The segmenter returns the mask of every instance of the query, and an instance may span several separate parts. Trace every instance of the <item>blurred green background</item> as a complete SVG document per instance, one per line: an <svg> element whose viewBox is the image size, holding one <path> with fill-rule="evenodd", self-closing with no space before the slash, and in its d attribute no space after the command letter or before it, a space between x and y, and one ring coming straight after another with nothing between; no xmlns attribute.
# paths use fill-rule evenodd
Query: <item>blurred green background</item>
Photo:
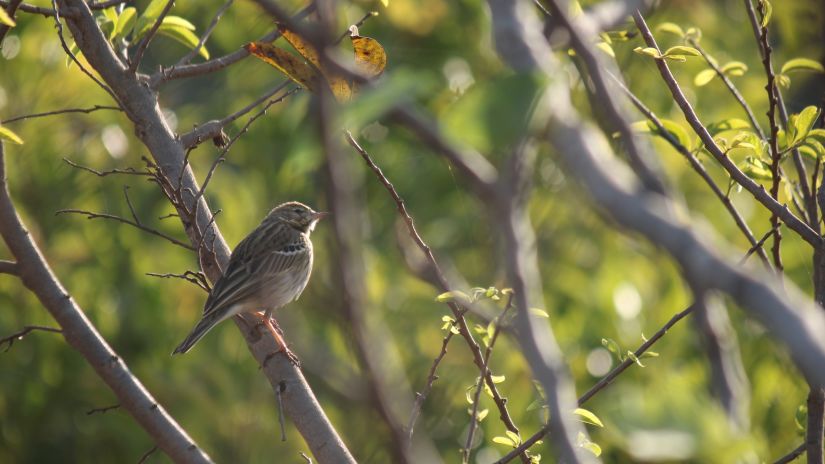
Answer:
<svg viewBox="0 0 825 464"><path fill-rule="evenodd" d="M68 207L128 216L124 185L142 220L185 241L177 218L158 220L173 210L154 184L133 176L98 177L68 166L62 158L101 170L141 166L146 155L125 115L102 110L88 115L69 114L9 124L27 143L6 148L10 185L22 216L59 277L101 333L161 403L217 462L302 462L303 440L288 422L286 443L280 441L274 394L232 324L221 324L187 356L168 356L198 319L206 294L187 282L149 277L145 273L176 273L198 268L194 254L122 224L54 213ZM456 142L474 146L495 162L502 158L529 109L529 88L520 87L494 53L487 6L480 1L390 0L387 8L378 2L356 1L340 4L341 31L372 9L382 13L361 27L361 34L379 39L390 56L380 99L368 93L348 107L349 126L404 197L425 241L474 285L506 287L487 206L474 199L460 175L406 130L374 116L402 97L422 104ZM588 427L606 462L764 462L783 455L803 441L794 419L808 389L784 350L767 337L764 330L733 307L730 311L751 385L750 431L733 432L708 389L709 367L692 322L681 322L654 348L661 356L632 368L585 406L601 418L605 428ZM615 339L624 349L633 349L691 301L672 261L643 240L622 234L593 211L583 193L563 175L549 146L541 146L530 213L536 229L547 311L580 393L596 382L604 370L603 338ZM56 334L34 333L0 355L0 462L135 462L154 445L124 410L88 415L88 410L117 402L86 362ZM306 91L272 107L233 147L206 192L224 236L233 247L277 203L293 199L326 209L323 161ZM317 267L302 298L277 314L322 406L360 462L389 462L388 434L364 384L347 319L341 310L331 258L331 229L322 223L314 235ZM412 389L420 392L445 332L440 327L448 308L434 301L437 291L410 273L397 244L394 203L370 173L362 170L369 317L384 324ZM20 12L0 56L0 120L29 113L110 103L105 93L65 60L51 20ZM766 98L757 49L741 0L663 2L647 17L652 27L665 21L702 28L704 48L720 61L744 61L751 70L734 81L765 124ZM160 88L160 100L178 134L242 107L284 79L272 67L248 58L222 72L167 83ZM468 350L455 338L416 427L416 434L430 437L445 462L459 462L469 420L465 392L478 376ZM674 150L656 139L653 143L671 182L681 190L697 227L713 226L718 247L737 260L748 246L720 203ZM825 17L822 1L776 1L772 31L777 65L799 55L822 61ZM500 338L491 363L494 373L507 376L499 387L524 438L542 426L542 412L527 408L538 397L528 367L510 336ZM685 124L650 59L631 52L642 40L614 43L618 63L633 91L661 116ZM230 7L207 45L213 57L228 53L271 30L272 22L251 2L241 1ZM672 67L705 123L744 115L718 79L699 89L691 81L705 64L694 58ZM48 314L14 276L0 276L0 337L29 324L55 325ZM481 426L472 462L489 463L509 450L491 439L505 433L491 400L483 394L481 409L491 409ZM811 249L787 232L783 256L789 279L810 293ZM785 94L790 112L822 101L822 75L795 75ZM188 49L164 37L155 40L142 66L144 73L175 62ZM173 10L203 31L223 1L180 1ZM746 193L732 194L758 238L769 229L768 217ZM219 150L205 142L190 157L201 181ZM724 174L706 157L708 170L725 186ZM645 456L644 446L659 442L670 446ZM588 113L580 82L574 88L583 112ZM553 463L548 444L533 448ZM244 117L226 129L232 137L246 121ZM659 33L662 45L676 45L675 39ZM159 451L146 462L168 462ZM576 74L567 61L560 73Z"/></svg>

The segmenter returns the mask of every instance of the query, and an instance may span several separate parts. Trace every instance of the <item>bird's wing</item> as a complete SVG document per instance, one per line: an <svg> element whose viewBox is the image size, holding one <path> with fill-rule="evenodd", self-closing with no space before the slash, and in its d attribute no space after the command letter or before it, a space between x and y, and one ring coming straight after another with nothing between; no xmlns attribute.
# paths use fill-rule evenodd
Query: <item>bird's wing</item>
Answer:
<svg viewBox="0 0 825 464"><path fill-rule="evenodd" d="M305 244L301 241L297 246L295 234L286 234L273 230L261 230L252 233L239 244L233 252L227 269L211 291L204 308L204 317L210 314L230 307L239 302L255 297L267 282L277 278L279 274L290 271L307 252ZM269 226L263 223L259 228Z"/></svg>

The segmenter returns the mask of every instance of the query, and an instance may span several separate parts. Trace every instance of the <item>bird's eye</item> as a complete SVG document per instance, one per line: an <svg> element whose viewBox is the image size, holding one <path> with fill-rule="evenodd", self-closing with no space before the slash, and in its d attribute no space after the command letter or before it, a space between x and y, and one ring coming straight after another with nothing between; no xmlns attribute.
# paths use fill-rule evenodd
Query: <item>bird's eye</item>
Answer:
<svg viewBox="0 0 825 464"><path fill-rule="evenodd" d="M297 214L298 214L302 213L302 209L298 208L295 208L293 211Z"/></svg>

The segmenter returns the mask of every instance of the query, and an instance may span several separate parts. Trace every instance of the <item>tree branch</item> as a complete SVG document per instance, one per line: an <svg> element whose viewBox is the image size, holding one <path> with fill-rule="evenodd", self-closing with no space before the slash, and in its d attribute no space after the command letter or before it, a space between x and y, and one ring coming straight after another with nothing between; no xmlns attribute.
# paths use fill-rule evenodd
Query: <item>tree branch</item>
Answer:
<svg viewBox="0 0 825 464"><path fill-rule="evenodd" d="M146 50L156 34L165 17L166 17L173 6L174 6L175 0L167 0L167 2L160 14L156 19L152 27L146 34L138 45L138 47L129 65L129 70L131 73L135 73L141 62L144 54Z"/></svg>
<svg viewBox="0 0 825 464"><path fill-rule="evenodd" d="M786 225L814 247L820 246L822 238L803 221L794 215L786 206L779 203L760 185L751 179L739 169L731 159L718 147L707 129L701 122L677 83L666 62L662 59L655 59L656 64L675 101L681 109L687 121L700 138L707 149L735 181L741 185L770 212L775 214L784 221ZM648 46L658 49L655 39L640 14L636 13L634 19Z"/></svg>
<svg viewBox="0 0 825 464"><path fill-rule="evenodd" d="M93 107L85 108L74 108L38 113L29 114L15 117L0 121L0 124L7 124L23 120L70 113L89 113L100 110L113 110L122 111L122 108L116 106L94 105Z"/></svg>
<svg viewBox="0 0 825 464"><path fill-rule="evenodd" d="M9 193L5 172L2 143L0 146L0 232L9 249L17 259L21 281L28 289L32 291L61 327L66 341L84 357L89 364L112 390L120 402L157 444L176 462L199 463L210 463L211 459L188 435L153 397L131 372L126 364L110 347L88 320L82 310L74 301L56 277L18 215Z"/></svg>
<svg viewBox="0 0 825 464"><path fill-rule="evenodd" d="M8 352L16 341L22 340L25 336L35 331L41 331L57 333L62 333L63 331L58 328L43 326L29 325L22 328L22 329L8 336L0 338L0 346L7 344L6 348L3 352Z"/></svg>

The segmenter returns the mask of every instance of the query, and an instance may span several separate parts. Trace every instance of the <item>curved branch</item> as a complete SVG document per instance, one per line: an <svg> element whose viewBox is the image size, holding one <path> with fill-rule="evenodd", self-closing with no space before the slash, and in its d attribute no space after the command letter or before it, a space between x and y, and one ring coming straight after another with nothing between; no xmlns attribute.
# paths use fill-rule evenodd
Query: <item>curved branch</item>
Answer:
<svg viewBox="0 0 825 464"><path fill-rule="evenodd" d="M155 399L131 372L126 364L111 348L88 320L80 307L75 303L54 274L20 218L11 199L6 181L2 144L0 144L0 233L12 253L16 258L21 280L26 287L33 292L62 328L66 341L82 355L111 389L123 406L162 449L176 462L197 463L211 463L211 459L187 434Z"/></svg>

